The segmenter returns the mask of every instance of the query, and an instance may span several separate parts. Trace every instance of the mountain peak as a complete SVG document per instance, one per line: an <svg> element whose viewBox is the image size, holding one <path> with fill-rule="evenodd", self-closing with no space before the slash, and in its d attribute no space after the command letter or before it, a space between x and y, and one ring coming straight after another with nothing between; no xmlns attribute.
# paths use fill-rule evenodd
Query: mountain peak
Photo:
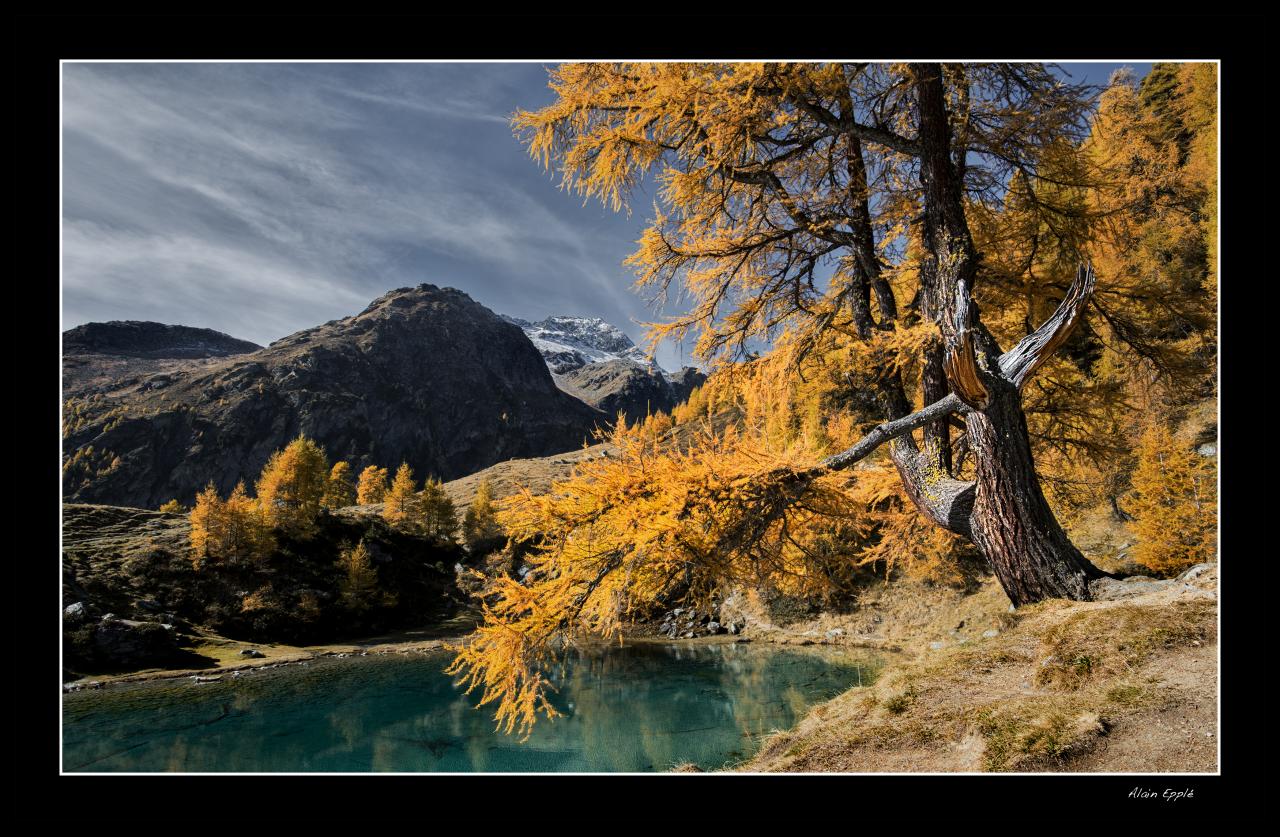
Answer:
<svg viewBox="0 0 1280 837"><path fill-rule="evenodd" d="M512 317L503 318L522 328L546 361L552 372L558 375L569 373L590 364L620 360L657 370L656 364L619 328L598 317L555 315L536 323Z"/></svg>

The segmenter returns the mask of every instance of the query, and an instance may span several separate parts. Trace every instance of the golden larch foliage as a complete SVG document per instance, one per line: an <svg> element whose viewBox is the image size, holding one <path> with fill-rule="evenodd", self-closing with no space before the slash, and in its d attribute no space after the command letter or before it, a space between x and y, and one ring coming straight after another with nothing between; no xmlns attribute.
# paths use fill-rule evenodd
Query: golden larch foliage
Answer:
<svg viewBox="0 0 1280 837"><path fill-rule="evenodd" d="M383 498L384 506L382 516L391 526L408 531L420 526L421 506L415 492L416 486L411 467L403 462L397 471L390 489Z"/></svg>
<svg viewBox="0 0 1280 837"><path fill-rule="evenodd" d="M462 527L463 539L470 551L475 552L498 547L505 535L497 519L496 509L493 502L491 482L487 479L483 479L478 486L476 495L464 516Z"/></svg>
<svg viewBox="0 0 1280 837"><path fill-rule="evenodd" d="M444 490L441 481L430 477L426 482L420 496L421 531L427 536L443 542L451 542L458 528L458 521L455 506L452 500Z"/></svg>
<svg viewBox="0 0 1280 837"><path fill-rule="evenodd" d="M357 500L356 486L353 481L351 465L345 461L338 461L333 466L329 474L321 504L325 509L337 509L353 505Z"/></svg>
<svg viewBox="0 0 1280 837"><path fill-rule="evenodd" d="M341 550L337 564L344 575L339 584L339 590L345 607L354 610L365 610L372 605L377 594L378 582L377 572L365 543L363 539L354 547Z"/></svg>
<svg viewBox="0 0 1280 837"><path fill-rule="evenodd" d="M377 504L384 501L388 488L388 472L386 468L370 465L365 468L361 473L358 481L356 502L361 505Z"/></svg>
<svg viewBox="0 0 1280 837"><path fill-rule="evenodd" d="M1216 547L1217 507L1215 470L1207 457L1202 456L1172 433L1166 422L1156 419L1149 423L1138 444L1137 465L1132 477L1134 490L1129 503L1135 519L1133 526L1138 537L1133 556L1140 563L1160 573L1174 573L1214 558Z"/></svg>
<svg viewBox="0 0 1280 837"><path fill-rule="evenodd" d="M281 451L272 454L256 484L256 492L263 517L267 524L292 537L308 538L315 531L315 524L327 486L329 467L324 451L313 441L300 435Z"/></svg>
<svg viewBox="0 0 1280 837"><path fill-rule="evenodd" d="M243 482L239 482L227 500L222 500L212 482L198 495L189 516L191 526L190 539L195 564L198 570L211 562L221 562L231 560L263 560L275 549L275 542L257 501L249 497Z"/></svg>

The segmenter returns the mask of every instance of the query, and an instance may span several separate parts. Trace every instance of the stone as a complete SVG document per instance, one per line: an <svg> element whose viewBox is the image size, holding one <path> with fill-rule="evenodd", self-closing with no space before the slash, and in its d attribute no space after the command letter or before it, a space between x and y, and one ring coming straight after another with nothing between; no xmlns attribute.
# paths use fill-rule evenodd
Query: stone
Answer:
<svg viewBox="0 0 1280 837"><path fill-rule="evenodd" d="M985 638L991 638L997 636L1000 632L996 629L990 629L983 632L982 637Z"/></svg>
<svg viewBox="0 0 1280 837"><path fill-rule="evenodd" d="M1090 590L1095 600L1104 601L1129 598L1159 591L1168 587L1175 581L1171 579L1162 580L1141 576L1130 576L1123 579L1101 578L1090 582Z"/></svg>
<svg viewBox="0 0 1280 837"><path fill-rule="evenodd" d="M92 640L94 651L99 658L114 665L140 666L165 662L173 657L178 650L175 640L175 634L156 623L117 619L113 615L110 619L106 618L95 627Z"/></svg>
<svg viewBox="0 0 1280 837"><path fill-rule="evenodd" d="M825 633L828 638L834 638L842 636L846 633L842 628L832 628Z"/></svg>
<svg viewBox="0 0 1280 837"><path fill-rule="evenodd" d="M1198 577L1213 567L1211 563L1202 563L1194 566L1183 572L1177 579L1181 581L1190 581Z"/></svg>
<svg viewBox="0 0 1280 837"><path fill-rule="evenodd" d="M265 658L264 654L256 649L249 648L247 649L242 649L239 653L241 657L258 658Z"/></svg>
<svg viewBox="0 0 1280 837"><path fill-rule="evenodd" d="M945 647L945 643L940 641L934 641L929 644L930 650L940 650Z"/></svg>
<svg viewBox="0 0 1280 837"><path fill-rule="evenodd" d="M86 614L85 604L82 602L76 602L64 608L64 619L73 622L80 622L85 618Z"/></svg>

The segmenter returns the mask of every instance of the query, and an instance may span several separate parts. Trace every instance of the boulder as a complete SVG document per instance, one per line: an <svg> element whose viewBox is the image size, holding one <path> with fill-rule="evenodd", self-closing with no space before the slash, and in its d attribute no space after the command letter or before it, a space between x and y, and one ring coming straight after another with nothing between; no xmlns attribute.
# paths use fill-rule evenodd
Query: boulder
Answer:
<svg viewBox="0 0 1280 837"><path fill-rule="evenodd" d="M110 665L128 667L162 663L170 659L179 651L174 632L157 623L112 618L104 619L96 627L93 633L92 644L97 657Z"/></svg>

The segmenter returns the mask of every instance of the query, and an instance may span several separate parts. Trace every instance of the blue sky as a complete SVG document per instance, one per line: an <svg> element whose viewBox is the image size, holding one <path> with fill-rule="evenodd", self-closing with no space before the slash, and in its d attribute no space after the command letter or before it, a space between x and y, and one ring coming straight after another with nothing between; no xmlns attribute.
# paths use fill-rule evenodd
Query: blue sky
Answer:
<svg viewBox="0 0 1280 837"><path fill-rule="evenodd" d="M67 64L63 68L63 327L110 319L151 320L212 328L263 344L328 320L351 315L389 289L426 282L459 288L495 311L530 319L556 314L602 316L642 343L644 322L657 316L631 288L632 274L622 265L649 216L652 195L638 194L630 218L556 189L556 178L536 165L512 135L506 119L518 108L534 109L552 101L542 64ZM1118 64L1063 64L1075 81L1103 83ZM675 369L688 356L670 344L659 349L658 362ZM1151 65L1129 63L1140 77Z"/></svg>

